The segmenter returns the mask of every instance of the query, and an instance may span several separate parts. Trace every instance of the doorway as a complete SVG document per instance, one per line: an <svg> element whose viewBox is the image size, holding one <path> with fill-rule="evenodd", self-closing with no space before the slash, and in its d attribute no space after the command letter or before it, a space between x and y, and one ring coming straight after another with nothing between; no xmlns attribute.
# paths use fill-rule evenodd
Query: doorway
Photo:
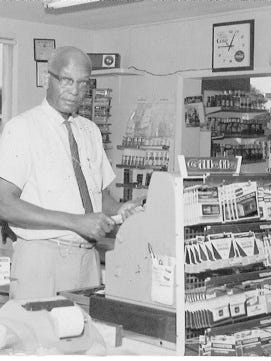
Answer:
<svg viewBox="0 0 271 361"><path fill-rule="evenodd" d="M3 76L3 45L4 44L0 43L0 127L1 129L2 121L2 92Z"/></svg>

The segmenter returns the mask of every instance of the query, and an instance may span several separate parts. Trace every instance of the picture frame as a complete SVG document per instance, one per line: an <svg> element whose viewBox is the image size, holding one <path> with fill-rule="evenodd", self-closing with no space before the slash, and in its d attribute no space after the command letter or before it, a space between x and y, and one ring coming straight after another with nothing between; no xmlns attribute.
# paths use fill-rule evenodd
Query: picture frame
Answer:
<svg viewBox="0 0 271 361"><path fill-rule="evenodd" d="M249 70L253 70L254 66L254 19L247 20L219 23L213 24L212 49L212 72L232 71Z"/></svg>
<svg viewBox="0 0 271 361"><path fill-rule="evenodd" d="M56 45L55 39L39 39L35 38L34 40L33 38L34 44L34 60L37 61L41 62L42 61L48 61L49 58L53 49L55 49Z"/></svg>
<svg viewBox="0 0 271 361"><path fill-rule="evenodd" d="M46 78L48 71L48 62L47 62L41 61L43 62L36 62L36 86L39 87L44 87L46 83Z"/></svg>

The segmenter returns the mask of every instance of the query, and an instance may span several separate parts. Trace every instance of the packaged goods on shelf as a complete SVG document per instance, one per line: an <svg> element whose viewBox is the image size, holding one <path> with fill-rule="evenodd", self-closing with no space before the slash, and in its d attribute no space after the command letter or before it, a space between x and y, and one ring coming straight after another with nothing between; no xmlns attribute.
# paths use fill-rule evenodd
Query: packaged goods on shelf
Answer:
<svg viewBox="0 0 271 361"><path fill-rule="evenodd" d="M212 95L208 95L205 103L207 107L221 107L226 109L245 110L264 110L264 96L261 94L254 94L246 92L239 90L225 90Z"/></svg>
<svg viewBox="0 0 271 361"><path fill-rule="evenodd" d="M200 296L195 292L195 294L191 293L186 297L185 310L186 328L199 329L216 327L220 327L227 324L250 319L254 320L257 316L259 320L269 314L271 305L270 303L271 297L270 280L266 280L266 283L261 284L261 289L258 284L253 285L249 288L243 284L233 286L233 288L227 287L215 288L201 293Z"/></svg>
<svg viewBox="0 0 271 361"><path fill-rule="evenodd" d="M258 187L258 198L260 214L261 219L267 220L271 220L271 189L266 187Z"/></svg>
<svg viewBox="0 0 271 361"><path fill-rule="evenodd" d="M240 266L250 265L260 263L266 264L270 261L271 247L271 243L264 239L265 235L256 234L253 232L244 232L240 233L226 233L207 235L206 237L202 236L196 236L195 238L185 241L185 272L195 274L208 271L209 270L215 270Z"/></svg>
<svg viewBox="0 0 271 361"><path fill-rule="evenodd" d="M255 218L259 218L260 215L258 203L257 186L256 182L248 182L246 183L236 183L228 185L223 185L219 187L220 194L219 198L221 203L223 220L225 222L229 222L241 220L246 220Z"/></svg>
<svg viewBox="0 0 271 361"><path fill-rule="evenodd" d="M200 186L194 186L185 189L184 194L184 198L185 220L184 218L185 225L189 225L194 224L222 222L222 217L221 206L219 200L218 187Z"/></svg>
<svg viewBox="0 0 271 361"><path fill-rule="evenodd" d="M200 346L199 351L200 356L265 356L269 355L271 336L270 331L267 327L266 329L259 329L245 330L241 332L234 333L232 336L226 335L222 335L200 336L199 341Z"/></svg>
<svg viewBox="0 0 271 361"><path fill-rule="evenodd" d="M80 115L89 119L96 123L99 128L101 132L104 149L107 150L111 149L109 143L111 143L110 134L111 134L110 129L111 124L109 124L108 120L111 116L110 111L111 113L111 95L112 89L98 89L89 89L89 91L85 97L79 110Z"/></svg>
<svg viewBox="0 0 271 361"><path fill-rule="evenodd" d="M260 219L260 212L258 198L258 191L256 182L245 182L226 185L214 186L204 186L200 185L186 188L184 192L184 200L185 214L184 221L186 226L195 224L222 223L237 221L241 221L256 219ZM262 215L266 217L266 212Z"/></svg>
<svg viewBox="0 0 271 361"><path fill-rule="evenodd" d="M236 354L236 349L235 340L234 336L221 335L217 335L217 336L208 337L204 336L200 336L199 341L200 346L199 355L202 356L235 356Z"/></svg>
<svg viewBox="0 0 271 361"><path fill-rule="evenodd" d="M229 157L242 156L242 164L253 163L263 163L269 159L270 149L269 145L270 123L271 118L270 113L265 105L267 99L261 94L247 93L243 91L237 90L218 91L214 90L204 90L205 120L204 128L211 132L211 153L212 157ZM263 168L262 172L266 172L266 168L271 169L269 162L265 165L258 165Z"/></svg>
<svg viewBox="0 0 271 361"><path fill-rule="evenodd" d="M271 348L271 327L264 327L262 328L257 328L244 330L239 332L235 332L231 335L201 335L199 338L199 354L202 356L209 356L213 355L220 356L270 356Z"/></svg>

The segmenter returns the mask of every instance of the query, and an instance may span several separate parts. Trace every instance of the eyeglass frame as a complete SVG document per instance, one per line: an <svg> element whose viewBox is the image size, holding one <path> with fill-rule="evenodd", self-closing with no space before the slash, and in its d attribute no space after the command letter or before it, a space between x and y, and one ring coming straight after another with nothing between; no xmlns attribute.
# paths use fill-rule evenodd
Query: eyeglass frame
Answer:
<svg viewBox="0 0 271 361"><path fill-rule="evenodd" d="M63 76L58 75L53 72L49 70L48 69L48 74L49 74L59 81L61 87L61 80L66 79L69 81L69 84L62 86L63 87L70 87L76 82L78 85L78 89L84 91L82 90L87 90L90 85L90 79L87 80L77 81L72 78L63 75ZM85 83L85 85L81 85L84 83Z"/></svg>

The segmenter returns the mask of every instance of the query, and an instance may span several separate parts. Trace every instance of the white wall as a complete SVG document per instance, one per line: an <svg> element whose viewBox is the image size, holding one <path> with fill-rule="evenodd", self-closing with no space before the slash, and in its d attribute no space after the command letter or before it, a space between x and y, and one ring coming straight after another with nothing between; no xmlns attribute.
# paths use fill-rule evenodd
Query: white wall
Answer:
<svg viewBox="0 0 271 361"><path fill-rule="evenodd" d="M28 109L36 105L41 101L45 94L44 88L36 88L36 64L34 59L33 38L51 38L56 40L56 46L58 47L64 45L73 45L79 47L83 50L88 52L92 52L91 43L91 32L68 27L54 26L0 18L0 37L11 37L16 39L17 43L15 51L15 113L18 113Z"/></svg>
<svg viewBox="0 0 271 361"><path fill-rule="evenodd" d="M3 56L2 49L2 44L0 44L0 89L2 86L2 54Z"/></svg>
<svg viewBox="0 0 271 361"><path fill-rule="evenodd" d="M255 19L255 50L254 63L255 71L259 72L268 70L271 74L271 67L269 63L271 52L271 10L269 6L269 9L246 11L197 18L144 26L137 26L99 31L93 35L93 47L95 52L117 52L121 54L121 67L135 66L157 74L164 74L179 71L196 70L202 70L211 73L212 51L212 24L220 22L250 19ZM145 75L141 77L132 77L122 78L117 81L110 78L98 79L98 86L113 86L113 92L112 125L113 133L112 139L115 144L119 144L125 130L126 122L130 114L133 105L140 96L146 97L150 99L161 96L173 98L178 106L180 91L176 74L163 77ZM113 165L119 162L121 154L119 150L114 149L111 155ZM120 195L120 189L111 188L117 199ZM115 169L119 177L122 176L119 169ZM198 140L190 139L191 145ZM181 115L177 121L182 122Z"/></svg>
<svg viewBox="0 0 271 361"><path fill-rule="evenodd" d="M263 10L244 11L225 14L219 14L215 16L206 16L202 18L188 19L161 24L122 28L100 31L94 34L93 41L94 50L99 51L106 51L119 52L122 57L121 62L123 67L131 65L135 65L153 72L165 73L178 70L193 69L210 69L211 65L212 45L212 24L219 22L251 19L255 19L255 68L268 67L271 54L271 44L270 40L271 30L271 23L270 21L271 11L270 7Z"/></svg>

